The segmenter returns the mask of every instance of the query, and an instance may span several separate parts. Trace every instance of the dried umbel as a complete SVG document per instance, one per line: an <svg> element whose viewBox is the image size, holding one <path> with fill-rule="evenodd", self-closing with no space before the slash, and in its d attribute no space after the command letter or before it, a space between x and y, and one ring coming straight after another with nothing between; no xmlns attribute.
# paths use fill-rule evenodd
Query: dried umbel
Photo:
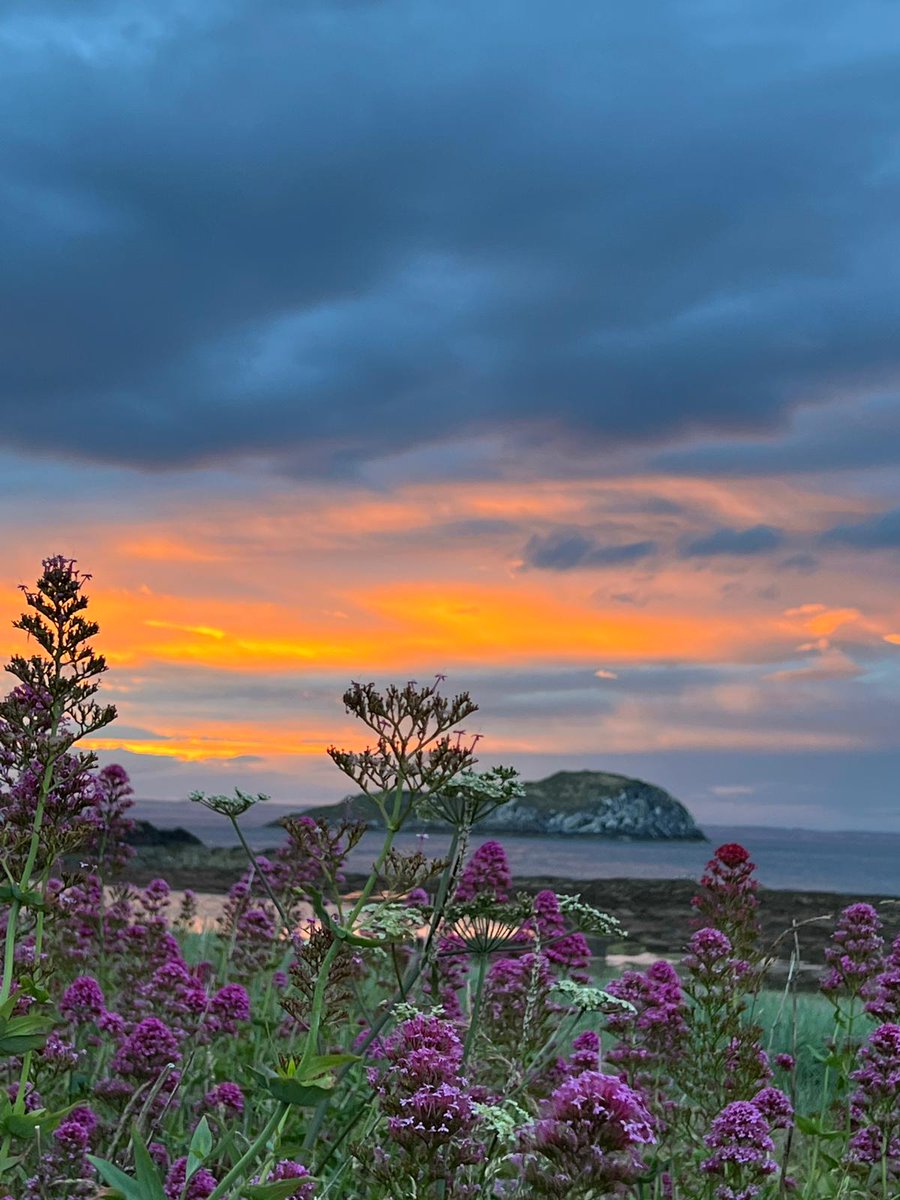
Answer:
<svg viewBox="0 0 900 1200"><path fill-rule="evenodd" d="M392 814L392 823L396 824L407 816L416 796L439 791L475 763L474 750L480 735L464 740L464 730L449 731L478 710L466 691L449 700L439 694L439 676L434 684L422 687L412 680L401 689L391 684L382 695L373 684L354 683L343 698L346 709L377 735L375 745L358 752L329 747L328 755L363 791L377 800L390 793L406 794L400 812Z"/></svg>

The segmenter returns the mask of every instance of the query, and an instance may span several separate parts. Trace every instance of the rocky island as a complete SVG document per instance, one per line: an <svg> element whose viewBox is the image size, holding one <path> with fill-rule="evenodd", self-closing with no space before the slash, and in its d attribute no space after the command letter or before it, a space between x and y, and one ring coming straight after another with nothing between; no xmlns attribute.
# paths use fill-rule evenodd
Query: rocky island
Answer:
<svg viewBox="0 0 900 1200"><path fill-rule="evenodd" d="M479 832L539 835L591 835L617 839L652 840L706 840L685 806L661 787L622 775L586 770L557 772L542 781L524 783L525 796L498 809L478 826ZM381 820L375 807L367 796L359 794L337 804L308 808L302 815L334 819L349 815L367 821L370 826L380 826ZM404 827L411 830L433 830L443 827L441 822L411 817Z"/></svg>

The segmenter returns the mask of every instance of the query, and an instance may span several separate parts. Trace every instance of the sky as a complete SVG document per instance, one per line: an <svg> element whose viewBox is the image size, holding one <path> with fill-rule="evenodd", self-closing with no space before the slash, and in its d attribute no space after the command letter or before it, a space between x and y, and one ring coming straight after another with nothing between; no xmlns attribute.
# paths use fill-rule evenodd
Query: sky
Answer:
<svg viewBox="0 0 900 1200"><path fill-rule="evenodd" d="M94 743L103 761L121 761L143 800L243 787L290 805L336 800L352 789L324 751L365 742L340 701L349 682L446 679L444 690L472 692L482 765L512 763L530 780L564 769L620 770L669 788L702 822L899 830L900 622L900 294L894 269L900 244L900 8L887 2L683 0L629 4L380 0L8 0L0 14L0 84L5 128L0 151L0 528L0 652L20 651L18 585L38 577L41 557L62 552L91 574L91 606L110 667L102 690L120 716Z"/></svg>

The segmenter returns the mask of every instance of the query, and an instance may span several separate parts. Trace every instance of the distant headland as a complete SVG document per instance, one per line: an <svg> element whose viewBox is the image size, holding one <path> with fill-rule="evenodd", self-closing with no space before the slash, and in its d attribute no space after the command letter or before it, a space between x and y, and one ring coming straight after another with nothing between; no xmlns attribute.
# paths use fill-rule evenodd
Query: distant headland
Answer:
<svg viewBox="0 0 900 1200"><path fill-rule="evenodd" d="M661 787L622 775L587 770L558 772L542 780L523 784L525 794L518 800L500 808L479 824L479 832L542 835L591 835L614 839L653 840L706 840L687 808ZM350 815L375 827L382 821L370 797L358 793L336 804L309 808L298 814L332 819ZM442 822L412 816L403 828L415 831L441 829ZM279 826L285 818L279 818L270 825Z"/></svg>

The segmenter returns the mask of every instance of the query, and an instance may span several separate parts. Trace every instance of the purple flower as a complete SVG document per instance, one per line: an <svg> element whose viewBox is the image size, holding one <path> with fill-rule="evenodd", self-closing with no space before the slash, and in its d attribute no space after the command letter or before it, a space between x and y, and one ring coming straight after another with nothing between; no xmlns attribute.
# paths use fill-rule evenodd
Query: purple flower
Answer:
<svg viewBox="0 0 900 1200"><path fill-rule="evenodd" d="M561 1084L544 1103L540 1118L522 1134L524 1176L531 1188L530 1196L567 1195L569 1191L580 1193L593 1188L601 1193L632 1180L643 1167L639 1152L639 1146L656 1142L653 1121L641 1097L620 1079L593 1071L585 1071Z"/></svg>
<svg viewBox="0 0 900 1200"><path fill-rule="evenodd" d="M550 963L569 971L584 972L591 960L590 948L584 935L578 931L567 931L565 918L560 910L557 895L551 890L543 890L536 895L534 901L534 923L540 936L542 951Z"/></svg>
<svg viewBox="0 0 900 1200"><path fill-rule="evenodd" d="M601 1043L597 1033L589 1029L580 1034L573 1040L572 1049L568 1065L569 1073L576 1075L586 1071L598 1071L600 1064Z"/></svg>
<svg viewBox="0 0 900 1200"><path fill-rule="evenodd" d="M716 850L700 881L703 890L690 901L705 926L716 928L727 935L737 955L753 957L760 931L757 913L759 902L757 894L758 883L754 876L755 868L748 851L739 843L727 843Z"/></svg>
<svg viewBox="0 0 900 1200"><path fill-rule="evenodd" d="M53 1067L59 1070L71 1070L78 1065L80 1058L79 1053L73 1043L62 1038L56 1030L52 1030L49 1035L40 1053L41 1061L47 1066Z"/></svg>
<svg viewBox="0 0 900 1200"><path fill-rule="evenodd" d="M499 842L493 840L484 843L475 851L460 878L454 898L457 903L465 902L481 896L489 896L501 903L508 899L508 889L511 883L511 875L505 850Z"/></svg>
<svg viewBox="0 0 900 1200"><path fill-rule="evenodd" d="M250 1000L246 989L238 983L224 985L212 998L209 1003L209 1011L214 1020L214 1025L220 1033L236 1034L238 1023L249 1021L251 1013Z"/></svg>
<svg viewBox="0 0 900 1200"><path fill-rule="evenodd" d="M237 1084L232 1082L222 1082L215 1086L204 1095L202 1103L205 1108L214 1109L219 1107L238 1116L244 1113L245 1102L243 1092Z"/></svg>
<svg viewBox="0 0 900 1200"><path fill-rule="evenodd" d="M679 977L672 964L660 959L643 973L628 971L607 986L609 993L632 1004L636 1012L618 1012L610 1014L607 1019L608 1028L619 1036L620 1042L608 1053L609 1060L632 1072L653 1067L669 1071L683 1054L687 1035L686 1007Z"/></svg>
<svg viewBox="0 0 900 1200"><path fill-rule="evenodd" d="M423 1087L432 1087L457 1081L463 1053L463 1046L455 1026L451 1022L437 1017L421 1014L400 1024L383 1044L383 1056L390 1064L388 1070L382 1073L373 1068L369 1075L381 1095L408 1095Z"/></svg>
<svg viewBox="0 0 900 1200"><path fill-rule="evenodd" d="M727 1105L713 1120L711 1131L705 1139L707 1146L715 1152L701 1163L701 1170L709 1174L723 1176L724 1188L719 1192L723 1197L740 1195L738 1188L753 1189L778 1168L772 1156L774 1145L767 1119L755 1104L747 1101L736 1101ZM753 1190L744 1190L745 1195L752 1196L757 1193Z"/></svg>
<svg viewBox="0 0 900 1200"><path fill-rule="evenodd" d="M122 1042L112 1062L112 1070L121 1076L144 1080L155 1079L168 1063L177 1063L181 1057L176 1036L166 1024L156 1017L147 1017L142 1020Z"/></svg>
<svg viewBox="0 0 900 1200"><path fill-rule="evenodd" d="M120 1037L125 1033L126 1024L123 1018L117 1013L107 1011L100 1016L97 1022L99 1028L115 1037Z"/></svg>
<svg viewBox="0 0 900 1200"><path fill-rule="evenodd" d="M60 1001L60 1012L63 1017L74 1023L79 1024L98 1020L105 1011L105 997L99 984L93 977L85 975L76 978L64 991Z"/></svg>
<svg viewBox="0 0 900 1200"><path fill-rule="evenodd" d="M293 1160L282 1160L276 1164L268 1179L274 1181L291 1180L296 1179L301 1181L307 1178L311 1172L302 1164ZM315 1181L310 1182L300 1182L296 1190L290 1194L289 1200L312 1200L315 1188Z"/></svg>
<svg viewBox="0 0 900 1200"><path fill-rule="evenodd" d="M875 989L875 980L883 966L883 940L880 935L881 922L874 908L867 903L856 903L844 909L840 916L830 944L824 952L829 968L820 984L821 990L834 999L840 996L870 998Z"/></svg>
<svg viewBox="0 0 900 1200"><path fill-rule="evenodd" d="M767 1087L760 1090L753 1098L752 1102L766 1119L772 1129L783 1128L788 1128L793 1124L794 1112L792 1104L787 1095L778 1088Z"/></svg>
<svg viewBox="0 0 900 1200"><path fill-rule="evenodd" d="M192 1175L185 1192L185 1181L187 1161L186 1156L176 1160L169 1170L165 1180L164 1189L167 1200L204 1200L215 1190L217 1182L213 1175L205 1168L201 1168Z"/></svg>
<svg viewBox="0 0 900 1200"><path fill-rule="evenodd" d="M889 1022L900 1023L900 935L893 942L891 950L884 963L884 969L873 982L871 987L872 999L865 1005L866 1011L881 1022Z"/></svg>
<svg viewBox="0 0 900 1200"><path fill-rule="evenodd" d="M388 1132L393 1140L406 1149L426 1154L442 1144L465 1139L472 1131L476 1119L468 1092L454 1083L442 1082L436 1085L421 1087L410 1095L399 1098L397 1112L388 1118Z"/></svg>

